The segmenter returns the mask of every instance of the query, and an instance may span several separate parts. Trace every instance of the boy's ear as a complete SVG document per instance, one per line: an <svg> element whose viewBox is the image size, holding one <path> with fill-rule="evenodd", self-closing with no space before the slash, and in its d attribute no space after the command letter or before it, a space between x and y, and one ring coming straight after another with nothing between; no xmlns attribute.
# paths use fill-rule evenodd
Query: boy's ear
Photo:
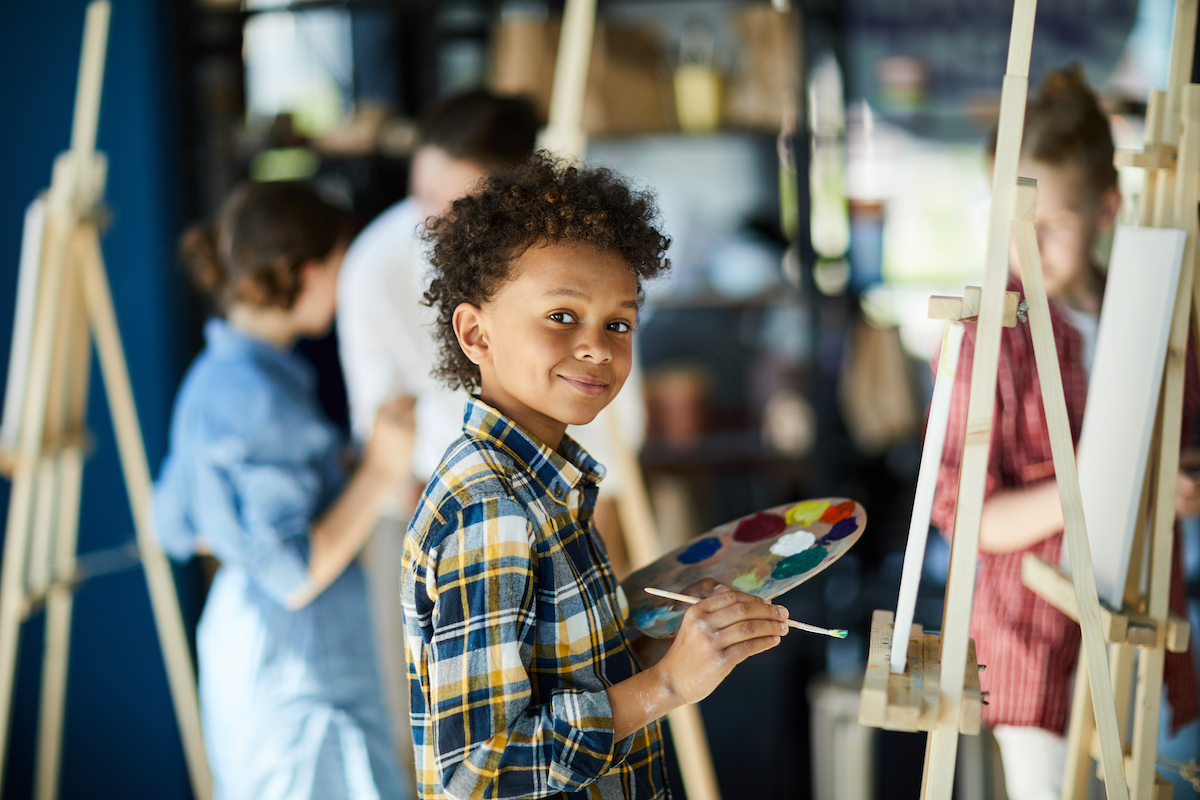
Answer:
<svg viewBox="0 0 1200 800"><path fill-rule="evenodd" d="M466 356L476 365L481 365L488 359L489 349L481 307L463 301L456 308L453 315L453 325L460 347Z"/></svg>

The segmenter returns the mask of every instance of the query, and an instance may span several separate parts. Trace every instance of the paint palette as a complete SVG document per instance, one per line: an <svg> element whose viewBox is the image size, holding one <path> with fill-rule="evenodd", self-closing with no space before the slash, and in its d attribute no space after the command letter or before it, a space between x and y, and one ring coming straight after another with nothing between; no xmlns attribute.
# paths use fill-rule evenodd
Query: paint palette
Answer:
<svg viewBox="0 0 1200 800"><path fill-rule="evenodd" d="M857 541L867 523L864 508L851 499L828 498L778 506L723 524L630 575L622 584L631 606L630 619L637 628L656 639L674 636L680 625L686 609L672 609L672 601L647 594L643 588L652 587L685 594L691 585L706 578L769 600L807 581L842 556Z"/></svg>

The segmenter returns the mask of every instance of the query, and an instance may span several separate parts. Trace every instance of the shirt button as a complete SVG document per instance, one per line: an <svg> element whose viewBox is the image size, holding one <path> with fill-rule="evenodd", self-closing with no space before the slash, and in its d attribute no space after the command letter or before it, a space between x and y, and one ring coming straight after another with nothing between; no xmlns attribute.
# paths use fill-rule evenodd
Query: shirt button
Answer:
<svg viewBox="0 0 1200 800"><path fill-rule="evenodd" d="M560 485L556 485L553 490L553 493L556 498L561 499L563 495L563 489Z"/></svg>

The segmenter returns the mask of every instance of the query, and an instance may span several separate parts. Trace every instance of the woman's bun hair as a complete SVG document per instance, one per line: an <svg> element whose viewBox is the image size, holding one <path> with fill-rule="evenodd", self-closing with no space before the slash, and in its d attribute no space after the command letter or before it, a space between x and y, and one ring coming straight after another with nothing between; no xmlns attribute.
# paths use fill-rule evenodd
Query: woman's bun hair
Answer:
<svg viewBox="0 0 1200 800"><path fill-rule="evenodd" d="M349 212L327 200L308 184L274 182L270 183L245 183L235 189L224 202L214 223L200 223L189 227L180 239L180 254L192 279L200 290L211 296L221 311L236 303L244 303L258 307L292 308L301 288L300 275L305 264L326 259L350 240Z"/></svg>
<svg viewBox="0 0 1200 800"><path fill-rule="evenodd" d="M225 272L217 256L216 234L211 223L201 222L188 226L181 237L179 249L181 258L193 283L205 294L214 294L225 280Z"/></svg>

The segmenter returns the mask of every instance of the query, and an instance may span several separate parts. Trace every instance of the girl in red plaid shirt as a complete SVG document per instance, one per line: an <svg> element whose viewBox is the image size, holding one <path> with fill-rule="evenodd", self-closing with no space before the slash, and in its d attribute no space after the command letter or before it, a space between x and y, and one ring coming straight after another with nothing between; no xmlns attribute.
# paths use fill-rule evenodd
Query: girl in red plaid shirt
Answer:
<svg viewBox="0 0 1200 800"><path fill-rule="evenodd" d="M1061 558L1063 519L1028 325L1003 329L989 466L979 538L979 570L971 624L980 662L988 667L980 679L991 697L983 715L999 742L1010 800L1058 800L1065 763L1065 730L1080 637L1078 626L1021 584L1020 565L1025 552L1057 564ZM1050 74L1027 110L1019 174L1038 180L1036 219L1039 248L1072 435L1078 441L1105 283L1091 255L1098 236L1113 228L1120 203L1109 122L1076 67ZM953 526L975 336L974 326L967 326L952 398L952 407L933 510L933 524L949 537ZM1173 730L1197 718L1197 686L1190 653L1168 655L1165 676ZM1200 496L1193 482L1181 473L1176 507L1182 516L1200 511ZM1176 543L1171 592L1171 610L1185 615L1185 599ZM1192 420L1200 399L1200 386L1190 357L1184 419ZM1014 252L1009 290L1021 291Z"/></svg>

